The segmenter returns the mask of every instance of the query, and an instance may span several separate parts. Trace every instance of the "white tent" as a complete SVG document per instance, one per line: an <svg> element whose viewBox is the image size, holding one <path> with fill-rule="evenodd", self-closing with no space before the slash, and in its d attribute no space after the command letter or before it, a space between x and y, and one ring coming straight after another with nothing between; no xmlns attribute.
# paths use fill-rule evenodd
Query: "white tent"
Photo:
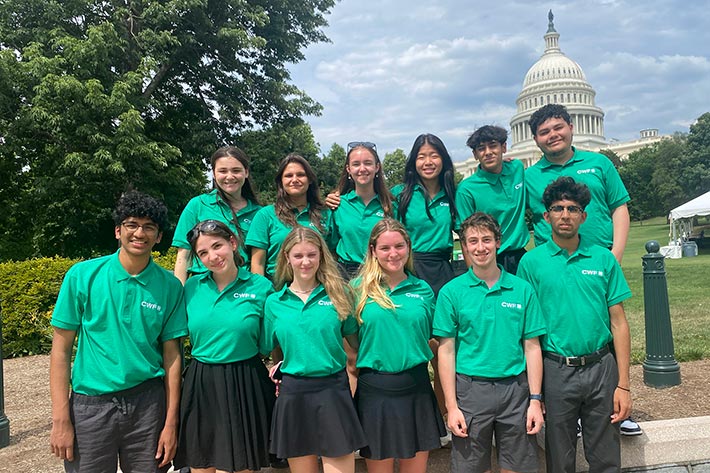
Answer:
<svg viewBox="0 0 710 473"><path fill-rule="evenodd" d="M671 226L671 241L676 242L680 235L685 234L687 239L692 232L692 221L693 217L710 215L710 191L670 211L669 218Z"/></svg>

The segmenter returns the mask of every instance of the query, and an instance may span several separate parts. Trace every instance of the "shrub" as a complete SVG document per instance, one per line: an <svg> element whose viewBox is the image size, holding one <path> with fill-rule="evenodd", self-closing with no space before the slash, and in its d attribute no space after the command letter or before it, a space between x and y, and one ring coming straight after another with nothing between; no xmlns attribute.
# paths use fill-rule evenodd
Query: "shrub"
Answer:
<svg viewBox="0 0 710 473"><path fill-rule="evenodd" d="M56 257L52 258L42 258L16 262L11 261L0 263L0 306L2 310L3 357L13 357L43 353L47 353L51 347L52 330L50 324L51 315L65 274L72 265L79 260Z"/></svg>

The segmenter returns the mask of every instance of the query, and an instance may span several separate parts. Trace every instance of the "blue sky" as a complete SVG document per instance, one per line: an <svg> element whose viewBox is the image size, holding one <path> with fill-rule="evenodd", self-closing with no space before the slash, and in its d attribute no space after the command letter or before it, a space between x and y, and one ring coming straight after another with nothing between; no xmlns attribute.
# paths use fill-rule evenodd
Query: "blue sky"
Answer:
<svg viewBox="0 0 710 473"><path fill-rule="evenodd" d="M581 66L596 92L596 104L604 110L606 139L635 140L642 128L658 128L662 134L684 131L699 115L710 110L710 1L652 0L645 1L579 0L546 3L523 1L477 2L462 0L441 0L435 3L416 0L345 0L338 2L327 17L329 25L324 31L332 42L313 45L305 51L306 60L290 67L293 82L325 107L321 117L306 117L324 154L335 141L344 146L348 141L363 140L376 142L381 155L400 147L408 152L417 134L431 132L443 139L455 161L467 159L471 153L465 146L466 137L476 128L487 123L508 127L526 71L542 56L549 8L553 10L562 51Z"/></svg>

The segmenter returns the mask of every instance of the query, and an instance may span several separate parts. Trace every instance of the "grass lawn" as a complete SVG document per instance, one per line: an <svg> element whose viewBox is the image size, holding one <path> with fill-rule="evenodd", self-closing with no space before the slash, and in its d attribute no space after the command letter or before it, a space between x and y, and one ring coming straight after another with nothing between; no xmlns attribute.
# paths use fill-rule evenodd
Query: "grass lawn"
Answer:
<svg viewBox="0 0 710 473"><path fill-rule="evenodd" d="M701 249L697 257L665 260L672 326L676 359L682 361L710 358L710 248ZM645 356L645 347L642 257L646 252L645 243L650 240L657 240L662 246L667 244L669 239L669 228L665 218L655 218L642 223L632 222L629 238L622 265L625 275L634 295L631 299L625 302L626 313L631 327L632 347L632 362L642 362Z"/></svg>

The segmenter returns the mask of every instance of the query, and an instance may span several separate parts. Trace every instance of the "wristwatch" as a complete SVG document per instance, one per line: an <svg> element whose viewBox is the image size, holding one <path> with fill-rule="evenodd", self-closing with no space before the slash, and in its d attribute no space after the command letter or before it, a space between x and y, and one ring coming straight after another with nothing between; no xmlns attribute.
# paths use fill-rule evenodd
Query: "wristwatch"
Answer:
<svg viewBox="0 0 710 473"><path fill-rule="evenodd" d="M543 399L541 394L530 394L529 396L529 400L536 400L542 402Z"/></svg>

